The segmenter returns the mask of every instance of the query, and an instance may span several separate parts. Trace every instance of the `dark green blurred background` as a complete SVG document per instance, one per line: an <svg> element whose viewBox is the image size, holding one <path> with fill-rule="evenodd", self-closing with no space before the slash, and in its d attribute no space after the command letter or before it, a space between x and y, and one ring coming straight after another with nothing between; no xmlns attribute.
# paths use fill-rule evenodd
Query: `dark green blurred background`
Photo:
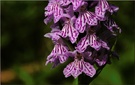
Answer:
<svg viewBox="0 0 135 85"><path fill-rule="evenodd" d="M45 1L2 1L1 4L1 83L4 85L10 84L15 85L21 84L30 85L49 85L56 84L69 85L74 85L74 80L72 77L66 78L64 78L63 72L62 72L67 63L60 65L54 69L51 69L51 64L50 64L46 66L44 64L46 60L47 55L50 53L53 48L53 44L51 40L52 39L45 38L42 36L46 33L51 31L50 30L49 25L45 25L43 22L44 18L44 8L47 4L47 2ZM112 64L105 67L101 73L91 84L92 85L135 85L134 70L134 43L135 19L134 15L135 13L134 5L135 5L133 1L119 1L115 2L111 1L110 3L112 3L118 6L119 6L120 10L118 12L116 16L114 16L115 20L121 28L122 30L122 34L120 34L118 38L118 42L116 46L116 50L120 56L119 62L116 58L112 59Z"/></svg>

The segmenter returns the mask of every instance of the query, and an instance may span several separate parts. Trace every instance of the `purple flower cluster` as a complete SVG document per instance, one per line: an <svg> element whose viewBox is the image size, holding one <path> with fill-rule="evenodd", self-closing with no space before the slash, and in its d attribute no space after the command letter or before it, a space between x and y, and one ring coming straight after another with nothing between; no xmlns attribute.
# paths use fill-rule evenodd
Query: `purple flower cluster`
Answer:
<svg viewBox="0 0 135 85"><path fill-rule="evenodd" d="M120 29L117 25L111 16L118 11L119 8L115 6L110 4L105 0L94 0L90 1L80 0L49 0L49 4L45 8L45 16L44 23L46 24L52 21L54 22L52 26L51 25L52 30L51 32L44 35L46 37L51 38L54 43L55 44L53 49L49 56L47 58L46 65L49 63L54 63L54 67L65 62L69 59L70 57L73 61L66 66L63 72L66 78L72 75L75 79L77 77L81 74L84 73L88 76L92 77L96 74L96 70L94 66L95 63L97 67L98 67L102 66L106 64L109 58L109 53L111 50L112 46L110 43L111 38L114 38L111 36L115 36L122 31Z"/></svg>

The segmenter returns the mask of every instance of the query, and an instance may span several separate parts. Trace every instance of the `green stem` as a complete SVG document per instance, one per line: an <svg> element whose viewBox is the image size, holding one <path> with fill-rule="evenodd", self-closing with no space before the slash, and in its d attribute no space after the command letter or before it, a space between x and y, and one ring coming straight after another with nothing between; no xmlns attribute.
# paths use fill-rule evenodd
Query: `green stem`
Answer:
<svg viewBox="0 0 135 85"><path fill-rule="evenodd" d="M117 42L117 36L116 39L113 46L112 45L111 51L114 51L115 46Z"/></svg>
<svg viewBox="0 0 135 85"><path fill-rule="evenodd" d="M78 85L78 76L75 80L75 85Z"/></svg>
<svg viewBox="0 0 135 85"><path fill-rule="evenodd" d="M73 84L71 85L78 85L78 76L73 82Z"/></svg>

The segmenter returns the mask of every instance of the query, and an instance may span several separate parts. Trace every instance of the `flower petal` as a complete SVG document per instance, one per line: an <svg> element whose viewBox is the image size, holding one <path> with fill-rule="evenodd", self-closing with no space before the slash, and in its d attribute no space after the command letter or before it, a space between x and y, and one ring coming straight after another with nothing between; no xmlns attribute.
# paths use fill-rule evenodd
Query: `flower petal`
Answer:
<svg viewBox="0 0 135 85"><path fill-rule="evenodd" d="M73 27L73 24L70 20L67 24L66 22L62 30L61 36L65 38L68 36L71 42L74 43L76 42L74 41L76 41L79 34L77 30Z"/></svg>
<svg viewBox="0 0 135 85"><path fill-rule="evenodd" d="M75 51L69 51L68 50L67 55L71 57L75 57L77 52L77 50L73 50Z"/></svg>
<svg viewBox="0 0 135 85"><path fill-rule="evenodd" d="M64 38L66 38L67 37L69 32L68 28L69 28L68 24L65 24L61 32L61 36Z"/></svg>
<svg viewBox="0 0 135 85"><path fill-rule="evenodd" d="M95 8L95 14L97 15L97 19L101 21L105 21L106 19L105 14L106 12L105 11L101 11L101 8L97 6Z"/></svg>
<svg viewBox="0 0 135 85"><path fill-rule="evenodd" d="M48 4L45 8L46 12L45 11L45 16L49 16L49 15L53 14L53 5L55 5L51 2L49 3Z"/></svg>
<svg viewBox="0 0 135 85"><path fill-rule="evenodd" d="M61 18L63 14L63 9L58 5L60 4L56 4L54 7L54 23L58 22L60 18Z"/></svg>
<svg viewBox="0 0 135 85"><path fill-rule="evenodd" d="M108 51L110 49L107 44L107 43L101 40L100 40L103 48L106 48Z"/></svg>
<svg viewBox="0 0 135 85"><path fill-rule="evenodd" d="M97 41L97 38L95 34L91 34L93 35L89 35L89 39L90 45L91 47L98 51L101 47L101 43Z"/></svg>
<svg viewBox="0 0 135 85"><path fill-rule="evenodd" d="M53 17L52 19L52 16L48 16L44 19L44 23L47 24L52 21Z"/></svg>
<svg viewBox="0 0 135 85"><path fill-rule="evenodd" d="M107 1L108 0L99 0L98 6L101 8L101 11L105 11L109 9L109 5Z"/></svg>
<svg viewBox="0 0 135 85"><path fill-rule="evenodd" d="M74 63L74 69L72 71L72 73L71 73L74 78L77 78L81 73L82 75L82 60L78 61L80 60L76 60L72 63Z"/></svg>
<svg viewBox="0 0 135 85"><path fill-rule="evenodd" d="M46 66L50 61L52 63L54 60L54 58L52 58L52 54L50 54L47 58L47 60L45 64Z"/></svg>
<svg viewBox="0 0 135 85"><path fill-rule="evenodd" d="M79 34L77 30L73 27L72 26L69 30L69 37L71 42L74 43L76 42L74 41L76 41Z"/></svg>
<svg viewBox="0 0 135 85"><path fill-rule="evenodd" d="M104 66L102 65L106 64L108 57L109 56L105 55L101 57L103 57L101 60L97 59L96 58L96 62L97 62L99 66Z"/></svg>
<svg viewBox="0 0 135 85"><path fill-rule="evenodd" d="M112 15L115 11L116 13L119 9L120 8L111 4L110 5L110 9L108 10Z"/></svg>
<svg viewBox="0 0 135 85"><path fill-rule="evenodd" d="M94 67L90 64L87 62L83 62L83 72L87 75L91 77L93 77L95 75L96 71Z"/></svg>
<svg viewBox="0 0 135 85"><path fill-rule="evenodd" d="M92 57L92 52L88 51L86 51L82 53L82 55L86 60L91 61L92 59L91 55Z"/></svg>
<svg viewBox="0 0 135 85"><path fill-rule="evenodd" d="M98 51L101 47L101 46L105 48L109 49L109 48L105 42L99 42L97 39L96 35L94 34L88 34L83 38L81 39L77 45L76 50L79 52L84 52L89 44L92 48L93 48Z"/></svg>
<svg viewBox="0 0 135 85"><path fill-rule="evenodd" d="M68 77L72 75L75 79L76 78L81 74L82 74L82 66L83 60L79 60L75 59L74 61L67 65L67 67L65 68L63 72L66 78L67 77Z"/></svg>
<svg viewBox="0 0 135 85"><path fill-rule="evenodd" d="M47 63L52 62L50 63L55 62L56 59L59 59L60 63L64 63L67 59L68 57L69 56L65 54L68 52L68 48L65 46L61 44L56 44L54 47L54 48L50 54L47 58Z"/></svg>
<svg viewBox="0 0 135 85"><path fill-rule="evenodd" d="M49 1L49 3L45 9L46 10L45 15L46 16L48 16L53 15L54 19L54 23L58 22L61 17L62 17L63 13L63 9L60 7L59 0L53 0Z"/></svg>
<svg viewBox="0 0 135 85"><path fill-rule="evenodd" d="M85 37L81 39L77 45L76 50L81 53L84 52L89 44L89 41L88 36L85 36Z"/></svg>
<svg viewBox="0 0 135 85"><path fill-rule="evenodd" d="M62 54L58 56L59 58L60 63L64 63L67 59L68 57L66 55L62 55Z"/></svg>
<svg viewBox="0 0 135 85"><path fill-rule="evenodd" d="M73 62L69 64L65 67L67 68L64 68L63 73L64 74L66 78L70 76L71 76L72 71L74 68Z"/></svg>
<svg viewBox="0 0 135 85"><path fill-rule="evenodd" d="M86 20L84 16L82 15L80 15L77 19L75 23L75 28L81 33L83 33L85 31L86 27Z"/></svg>
<svg viewBox="0 0 135 85"><path fill-rule="evenodd" d="M116 30L118 30L118 33L121 33L121 30L113 19L109 18L108 18L104 24L107 28L108 29L113 33L115 34Z"/></svg>
<svg viewBox="0 0 135 85"><path fill-rule="evenodd" d="M95 14L91 12L87 11L88 12L84 13L85 18L87 22L90 26L94 26L98 24L98 22Z"/></svg>
<svg viewBox="0 0 135 85"><path fill-rule="evenodd" d="M83 2L83 0L71 0L71 1L73 5L73 9L74 11L78 9L82 4Z"/></svg>
<svg viewBox="0 0 135 85"><path fill-rule="evenodd" d="M87 11L86 11L82 13L80 13L80 14L76 21L75 26L76 29L81 33L83 33L85 31L86 27L86 23L87 23L91 26L94 26L98 24L97 18L95 14L91 12Z"/></svg>
<svg viewBox="0 0 135 85"><path fill-rule="evenodd" d="M110 9L109 8L109 5L107 1L105 0L99 0L98 4L95 8L95 14L96 14L98 19L101 21L105 21L106 19L106 15L105 17L106 10Z"/></svg>
<svg viewBox="0 0 135 85"><path fill-rule="evenodd" d="M51 33L47 33L43 36L49 38L50 38L55 41L56 41L61 38L60 37L59 35L61 34L61 33L59 29L52 29Z"/></svg>
<svg viewBox="0 0 135 85"><path fill-rule="evenodd" d="M71 2L71 0L60 0L60 4L63 6L66 6L70 4Z"/></svg>

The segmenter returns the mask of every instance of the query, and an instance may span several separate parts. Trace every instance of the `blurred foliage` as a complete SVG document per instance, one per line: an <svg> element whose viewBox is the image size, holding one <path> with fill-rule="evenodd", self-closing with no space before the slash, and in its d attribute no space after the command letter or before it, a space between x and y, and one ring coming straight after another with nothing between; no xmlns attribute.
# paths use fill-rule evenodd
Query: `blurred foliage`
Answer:
<svg viewBox="0 0 135 85"><path fill-rule="evenodd" d="M63 69L67 64L67 62L62 65L60 65L54 69L51 69L51 64L44 66L45 61L47 56L51 51L53 49L53 45L51 41L51 39L44 38L43 35L51 30L49 26L51 25L46 25L43 23L44 17L44 8L47 4L47 2L45 1L2 1L1 4L1 70L3 71L9 68L13 69L16 73L17 74L17 78L11 82L3 83L1 84L15 84L36 85L53 85L51 84L73 85L76 83L73 77L65 78L63 74ZM122 30L122 34L120 34L118 38L118 42L116 46L116 50L120 56L119 62L116 58L112 59L112 64L105 67L101 73L91 84L92 85L101 85L99 84L108 85L133 85L135 84L134 79L134 71L135 73L134 66L134 40L135 20L134 22L135 16L134 18L135 9L134 4L135 2L131 1L116 1L118 2L111 1L110 3L117 5L120 9L117 14L117 15L114 16L115 20L118 24ZM26 64L33 62L40 62L41 66L40 70L32 74L30 74L23 69L19 67L25 64Z"/></svg>

